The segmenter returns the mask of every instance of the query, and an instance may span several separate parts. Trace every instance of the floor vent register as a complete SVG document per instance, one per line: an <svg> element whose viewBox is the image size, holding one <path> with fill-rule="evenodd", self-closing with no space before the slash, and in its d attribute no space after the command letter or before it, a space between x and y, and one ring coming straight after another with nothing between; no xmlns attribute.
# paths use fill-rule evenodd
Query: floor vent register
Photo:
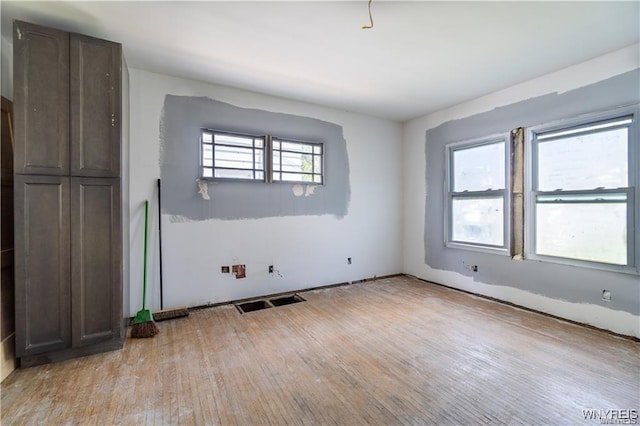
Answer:
<svg viewBox="0 0 640 426"><path fill-rule="evenodd" d="M281 296L268 299L263 299L244 302L235 304L236 307L241 314L287 305L293 304L306 301L303 297L298 294L293 294L295 295Z"/></svg>

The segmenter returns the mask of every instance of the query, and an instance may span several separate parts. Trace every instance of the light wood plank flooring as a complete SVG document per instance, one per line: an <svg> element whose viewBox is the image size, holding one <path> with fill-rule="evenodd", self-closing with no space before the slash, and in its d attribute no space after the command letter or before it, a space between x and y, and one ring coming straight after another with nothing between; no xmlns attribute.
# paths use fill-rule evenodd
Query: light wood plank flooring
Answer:
<svg viewBox="0 0 640 426"><path fill-rule="evenodd" d="M308 301L241 315L232 305L192 312L189 318L158 323L161 333L153 339L127 340L124 350L17 371L1 384L1 424L242 424L468 424L472 423L601 424L596 420L585 421L582 409L638 409L640 404L640 343L475 297L407 277L395 278L301 293Z"/></svg>

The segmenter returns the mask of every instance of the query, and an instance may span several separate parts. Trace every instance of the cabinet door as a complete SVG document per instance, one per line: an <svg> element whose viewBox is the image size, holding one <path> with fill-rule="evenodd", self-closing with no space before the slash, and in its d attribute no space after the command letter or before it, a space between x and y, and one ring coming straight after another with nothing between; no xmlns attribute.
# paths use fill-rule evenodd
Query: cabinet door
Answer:
<svg viewBox="0 0 640 426"><path fill-rule="evenodd" d="M71 232L72 306L72 331L74 347L92 344L119 336L122 314L122 300L120 180L111 178L71 178L71 218L73 225Z"/></svg>
<svg viewBox="0 0 640 426"><path fill-rule="evenodd" d="M14 89L15 159L15 173L21 173L56 175L69 175L69 33L17 21L14 24Z"/></svg>
<svg viewBox="0 0 640 426"><path fill-rule="evenodd" d="M120 177L121 87L121 45L111 42L77 34L71 34L70 43L71 126L71 175L83 177Z"/></svg>
<svg viewBox="0 0 640 426"><path fill-rule="evenodd" d="M70 297L69 184L69 177L15 175L15 291L16 313L16 353L18 357L37 354L67 348L71 344L70 321Z"/></svg>

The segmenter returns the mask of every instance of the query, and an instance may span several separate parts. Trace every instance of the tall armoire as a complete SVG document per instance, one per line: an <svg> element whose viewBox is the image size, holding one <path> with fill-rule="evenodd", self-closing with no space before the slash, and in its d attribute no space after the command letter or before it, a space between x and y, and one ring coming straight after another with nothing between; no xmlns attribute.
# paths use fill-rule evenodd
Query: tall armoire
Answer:
<svg viewBox="0 0 640 426"><path fill-rule="evenodd" d="M23 367L121 348L125 333L122 305L123 290L122 169L122 99L123 65L121 44L17 21L13 32L15 153L15 261L16 355Z"/></svg>

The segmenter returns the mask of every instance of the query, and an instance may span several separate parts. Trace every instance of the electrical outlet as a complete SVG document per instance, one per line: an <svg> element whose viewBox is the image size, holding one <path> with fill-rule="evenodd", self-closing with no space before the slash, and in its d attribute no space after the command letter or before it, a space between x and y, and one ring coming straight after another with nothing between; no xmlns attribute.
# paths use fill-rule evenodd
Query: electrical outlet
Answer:
<svg viewBox="0 0 640 426"><path fill-rule="evenodd" d="M274 267L273 265L269 265L268 270L269 274L273 274L274 272Z"/></svg>
<svg viewBox="0 0 640 426"><path fill-rule="evenodd" d="M609 290L603 290L602 295L602 300L604 301L611 302L612 298L611 297L611 291Z"/></svg>
<svg viewBox="0 0 640 426"><path fill-rule="evenodd" d="M478 265L470 265L463 261L463 265L465 268L466 269L473 272L478 272Z"/></svg>
<svg viewBox="0 0 640 426"><path fill-rule="evenodd" d="M347 258L347 262L349 265L352 264L352 259L353 258L349 257Z"/></svg>

